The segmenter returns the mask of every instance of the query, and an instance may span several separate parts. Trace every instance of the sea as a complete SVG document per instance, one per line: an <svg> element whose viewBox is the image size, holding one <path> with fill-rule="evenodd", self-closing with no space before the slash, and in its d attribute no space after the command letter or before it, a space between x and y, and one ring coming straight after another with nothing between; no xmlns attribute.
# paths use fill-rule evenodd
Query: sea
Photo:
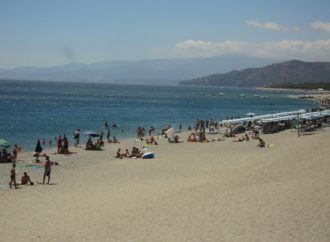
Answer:
<svg viewBox="0 0 330 242"><path fill-rule="evenodd" d="M73 141L72 135L75 130L79 128L81 132L88 131L99 132L105 122L118 125L111 129L111 136L120 139L135 137L137 127L144 127L147 131L150 126L154 126L156 131L169 124L178 130L180 123L185 130L189 125L193 126L197 119L213 119L219 121L226 118L237 117L246 117L247 113L252 112L257 115L311 108L316 104L306 100L300 100L292 97L293 93L269 91L250 88L233 88L211 87L181 86L122 85L118 84L49 82L0 80L0 138L7 140L11 145L10 151L14 144L18 144L26 151L33 151L38 139L47 141L44 146L55 146L55 136L66 135L69 139L71 145ZM86 140L87 136L81 135L81 143Z"/></svg>

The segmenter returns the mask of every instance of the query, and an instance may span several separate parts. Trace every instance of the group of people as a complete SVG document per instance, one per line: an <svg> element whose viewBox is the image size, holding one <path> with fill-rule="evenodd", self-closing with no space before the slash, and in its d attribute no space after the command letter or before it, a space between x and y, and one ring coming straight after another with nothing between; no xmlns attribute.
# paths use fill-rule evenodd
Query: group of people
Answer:
<svg viewBox="0 0 330 242"><path fill-rule="evenodd" d="M89 137L89 138L86 143L85 149L88 150L101 150L101 149L104 145L104 141L100 139L96 139L98 140L94 143L93 144L92 137ZM112 140L110 138L108 142L109 143L120 143L118 139L114 136Z"/></svg>
<svg viewBox="0 0 330 242"><path fill-rule="evenodd" d="M205 133L206 132L201 131L199 132L198 133L198 137L197 139L197 135L193 132L189 135L187 141L188 143L195 142L206 142L210 141L206 138Z"/></svg>
<svg viewBox="0 0 330 242"><path fill-rule="evenodd" d="M206 129L215 128L213 129L218 129L218 122L217 124L216 120L212 119L208 120L201 120L197 119L195 123L195 133L202 132L206 133L205 132Z"/></svg>
<svg viewBox="0 0 330 242"><path fill-rule="evenodd" d="M85 149L88 150L101 150L101 148L104 144L104 142L99 139L97 139L97 140L94 144L91 137L90 136L86 143Z"/></svg>
<svg viewBox="0 0 330 242"><path fill-rule="evenodd" d="M69 150L69 143L68 139L64 134L63 138L62 138L61 134L57 139L57 153L60 154L70 154L71 152Z"/></svg>
<svg viewBox="0 0 330 242"><path fill-rule="evenodd" d="M137 147L133 147L131 153L130 153L128 149L125 149L125 152L122 153L121 150L121 148L118 149L115 157L116 158L122 159L126 157L127 158L141 158L144 153L146 150L146 149L144 146L140 151Z"/></svg>
<svg viewBox="0 0 330 242"><path fill-rule="evenodd" d="M143 140L143 138L145 135L145 128L143 127L138 127L136 131L137 137L137 139Z"/></svg>
<svg viewBox="0 0 330 242"><path fill-rule="evenodd" d="M21 184L17 183L16 176L17 176L16 169L16 165L14 162L10 171L10 179L9 186L11 190L13 185L14 186L16 190L18 187L18 185L34 185L30 177L27 173L28 172L24 172L22 177L21 178ZM48 178L47 183L48 185L50 181L51 169L53 168L51 168L55 163L51 161L50 160L49 156L46 156L46 161L44 164L43 183L44 185L45 183L46 177Z"/></svg>
<svg viewBox="0 0 330 242"><path fill-rule="evenodd" d="M18 157L18 153L21 152L21 147L16 144L15 143L13 151L10 154L4 147L0 153L0 163L8 163L13 162L11 163L16 163Z"/></svg>
<svg viewBox="0 0 330 242"><path fill-rule="evenodd" d="M27 173L28 172L24 172L23 176L21 178L21 183L19 184L17 183L16 178L16 165L14 162L12 165L12 169L10 171L10 180L9 185L11 190L13 185L14 185L15 189L19 188L16 186L21 185L26 185L31 184L29 185L34 185L34 184L31 180Z"/></svg>

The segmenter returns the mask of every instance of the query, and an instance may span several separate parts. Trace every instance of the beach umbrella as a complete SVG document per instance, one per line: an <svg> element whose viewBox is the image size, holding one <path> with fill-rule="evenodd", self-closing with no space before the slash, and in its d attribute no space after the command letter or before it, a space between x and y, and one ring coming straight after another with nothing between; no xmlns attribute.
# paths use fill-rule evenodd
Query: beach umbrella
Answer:
<svg viewBox="0 0 330 242"><path fill-rule="evenodd" d="M255 114L256 113L250 112L245 115L251 117L255 116Z"/></svg>
<svg viewBox="0 0 330 242"><path fill-rule="evenodd" d="M42 152L42 148L41 145L40 140L38 140L35 150L36 153L41 153Z"/></svg>
<svg viewBox="0 0 330 242"><path fill-rule="evenodd" d="M84 131L83 134L91 137L98 137L101 136L94 131Z"/></svg>
<svg viewBox="0 0 330 242"><path fill-rule="evenodd" d="M168 135L173 133L174 132L174 128L170 128L164 132L167 134L168 134Z"/></svg>
<svg viewBox="0 0 330 242"><path fill-rule="evenodd" d="M0 139L0 147L5 148L9 148L10 146L10 145L6 140L2 139Z"/></svg>
<svg viewBox="0 0 330 242"><path fill-rule="evenodd" d="M174 128L171 128L166 131L165 132L167 136L172 137L174 136Z"/></svg>

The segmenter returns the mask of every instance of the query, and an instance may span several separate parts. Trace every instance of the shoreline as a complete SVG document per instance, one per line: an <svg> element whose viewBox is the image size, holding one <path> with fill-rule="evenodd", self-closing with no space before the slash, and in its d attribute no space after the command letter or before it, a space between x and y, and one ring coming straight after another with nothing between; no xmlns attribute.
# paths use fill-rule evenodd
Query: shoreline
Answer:
<svg viewBox="0 0 330 242"><path fill-rule="evenodd" d="M135 130L137 126L149 127L154 126L159 129L163 125L168 123L172 125L189 124L197 118L206 119L212 118L219 120L232 115L243 116L249 112L262 113L266 111L275 112L279 111L274 100L259 100L260 96L265 96L264 92L249 88L227 88L219 91L225 92L223 98L211 96L199 97L191 94L200 91L198 87L187 87L180 89L172 87L138 87L126 86L121 96L121 89L117 87L106 88L102 86L88 87L83 85L76 88L71 85L64 85L59 87L50 85L25 85L17 83L12 85L18 87L18 90L24 90L29 93L26 97L24 92L11 95L6 106L18 107L7 111L4 105L3 110L9 118L3 121L2 132L2 137L13 145L17 143L25 150L34 150L36 143L38 139L52 140L53 144L55 136L67 134L72 144L71 136L72 132L79 127L82 131L91 130L98 132L104 122L116 123L122 126L113 131L113 135L120 139L125 135L135 137ZM273 95L280 98L286 105L281 105L281 111L289 111L301 108L310 108L309 102L296 102L283 95ZM227 101L240 108L235 110L225 109ZM214 87L208 87L202 92L215 93ZM138 98L135 97L134 91L139 92L142 96ZM251 105L242 105L246 101L251 101ZM4 92L14 90L9 86ZM243 101L244 93L248 99ZM122 136L120 128L125 130ZM77 95L68 95L74 93L78 91ZM24 98L32 101L27 103ZM53 117L53 121L47 117ZM145 112L145 108L150 111ZM36 105L39 110L35 109ZM133 107L138 104L136 108Z"/></svg>

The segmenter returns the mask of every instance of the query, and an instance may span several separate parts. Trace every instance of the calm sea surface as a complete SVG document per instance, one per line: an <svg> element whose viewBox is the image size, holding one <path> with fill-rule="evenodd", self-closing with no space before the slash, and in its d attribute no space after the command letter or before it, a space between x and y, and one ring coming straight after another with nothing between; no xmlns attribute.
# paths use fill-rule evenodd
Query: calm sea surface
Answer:
<svg viewBox="0 0 330 242"><path fill-rule="evenodd" d="M138 126L149 127L154 125L157 131L165 124L170 124L177 128L181 122L184 128L193 124L195 119L215 119L220 120L226 117L236 116L245 117L246 113L251 112L258 114L264 114L308 108L315 106L312 102L289 98L289 93L278 93L253 89L246 89L211 87L159 86L72 83L16 81L0 81L0 138L4 138L12 144L18 143L26 150L33 150L38 139L54 140L55 136L66 134L72 143L72 134L75 129L99 131L105 122L120 124L120 127L111 129L111 133L120 139L135 136L135 131ZM223 92L223 96L211 95ZM202 93L210 95L193 95L197 93Z"/></svg>

